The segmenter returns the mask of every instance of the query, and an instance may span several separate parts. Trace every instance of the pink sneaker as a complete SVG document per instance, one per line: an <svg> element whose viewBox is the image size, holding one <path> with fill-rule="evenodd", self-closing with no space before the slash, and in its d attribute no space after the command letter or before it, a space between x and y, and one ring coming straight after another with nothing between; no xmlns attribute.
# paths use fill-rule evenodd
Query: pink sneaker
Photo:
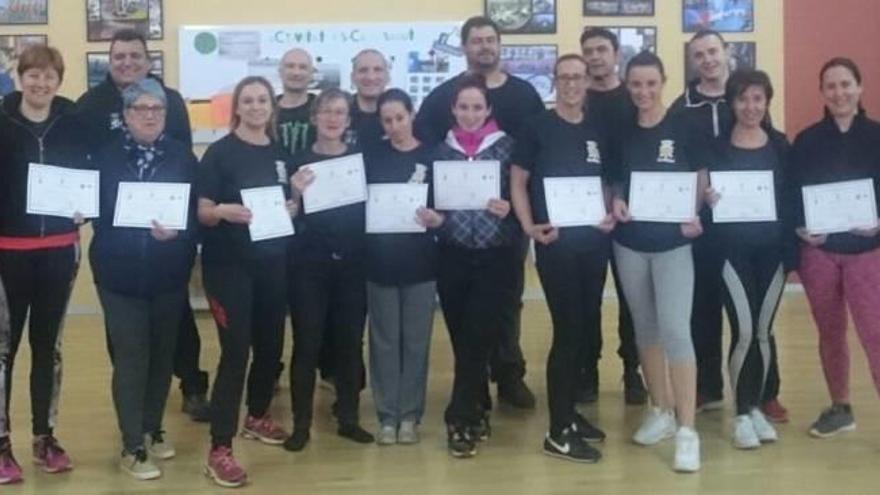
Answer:
<svg viewBox="0 0 880 495"><path fill-rule="evenodd" d="M45 473L58 473L71 470L73 466L69 457L60 445L55 437L50 435L41 435L34 438L33 443L33 459L35 464L39 466Z"/></svg>
<svg viewBox="0 0 880 495"><path fill-rule="evenodd" d="M248 415L246 419L242 432L242 436L249 439L258 440L264 443L272 445L282 445L288 436L287 432L277 426L268 413L261 418L258 418Z"/></svg>
<svg viewBox="0 0 880 495"><path fill-rule="evenodd" d="M7 443L4 447L0 448L0 484L11 484L23 481L21 468L14 457L11 448L11 443Z"/></svg>
<svg viewBox="0 0 880 495"><path fill-rule="evenodd" d="M209 453L208 459L204 467L204 473L218 485L223 487L232 488L240 487L247 482L247 473L237 462L233 456L231 448L223 446L219 446L213 448Z"/></svg>

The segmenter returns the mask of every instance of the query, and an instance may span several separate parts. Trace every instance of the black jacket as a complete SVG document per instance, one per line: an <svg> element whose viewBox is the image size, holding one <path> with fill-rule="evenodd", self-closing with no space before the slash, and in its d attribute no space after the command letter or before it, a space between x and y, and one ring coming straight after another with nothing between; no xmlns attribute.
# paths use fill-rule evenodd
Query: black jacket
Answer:
<svg viewBox="0 0 880 495"><path fill-rule="evenodd" d="M695 79L688 84L683 94L676 99L670 108L671 113L685 111L689 121L689 126L692 131L698 131L704 133L709 138L715 138L729 133L733 125L733 116L732 111L724 96L718 97L708 97L697 90L699 79Z"/></svg>
<svg viewBox="0 0 880 495"><path fill-rule="evenodd" d="M121 92L108 74L105 81L84 93L76 102L77 112L81 119L87 126L89 130L89 149L94 152L98 151L112 141L114 137L120 133L124 124L122 113L123 107ZM167 101L167 106L165 132L168 136L190 147L192 146L192 136L188 113L183 99L179 92L165 86L162 80L155 76L147 75L160 83L165 90Z"/></svg>
<svg viewBox="0 0 880 495"><path fill-rule="evenodd" d="M77 229L72 220L60 217L26 214L29 162L74 168L88 168L84 128L73 113L74 107L73 102L65 98L56 96L51 104L50 115L40 134L36 134L33 125L28 122L19 110L23 95L17 91L4 97L0 109L0 236L13 237L41 237L69 233Z"/></svg>
<svg viewBox="0 0 880 495"><path fill-rule="evenodd" d="M89 255L96 285L105 290L133 297L150 297L183 287L188 284L195 254L196 190L190 190L190 207L187 230L178 232L178 236L172 240L160 242L152 237L149 229L113 227L113 223L119 181L137 182L136 166L129 164L129 157L124 147L124 137L120 135L94 156L94 161L101 174L101 188L100 217L93 222L95 232L91 245ZM170 138L166 138L159 144L164 150L164 155L155 166L155 173L150 177L149 182L181 182L194 184L197 171L197 161L190 148Z"/></svg>

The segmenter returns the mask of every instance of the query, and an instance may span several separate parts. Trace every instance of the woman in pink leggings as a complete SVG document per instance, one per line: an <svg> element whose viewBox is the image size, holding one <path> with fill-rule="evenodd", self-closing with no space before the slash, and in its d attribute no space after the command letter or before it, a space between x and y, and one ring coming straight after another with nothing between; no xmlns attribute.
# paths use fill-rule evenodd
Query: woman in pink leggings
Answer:
<svg viewBox="0 0 880 495"><path fill-rule="evenodd" d="M868 359L875 387L880 391L880 264L880 238L877 227L856 228L845 232L821 234L809 231L803 212L802 186L816 185L863 179L872 180L876 199L880 182L880 123L869 119L861 106L862 81L859 69L850 59L836 58L825 63L820 72L820 90L825 103L825 118L798 134L793 147L791 207L799 212L793 218L801 241L799 274L803 283L819 333L819 347L822 364L832 403L811 426L810 434L821 439L856 428L850 402L849 374L850 362L847 340L847 306L851 314L860 340Z"/></svg>

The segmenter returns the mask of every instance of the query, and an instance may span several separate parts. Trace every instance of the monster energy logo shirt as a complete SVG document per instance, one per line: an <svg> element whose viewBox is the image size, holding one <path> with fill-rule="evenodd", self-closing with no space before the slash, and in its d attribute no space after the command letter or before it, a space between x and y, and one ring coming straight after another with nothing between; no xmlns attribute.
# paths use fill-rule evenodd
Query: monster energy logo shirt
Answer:
<svg viewBox="0 0 880 495"><path fill-rule="evenodd" d="M312 106L315 99L315 95L309 93L307 102L297 107L287 108L280 107L277 120L277 133L279 141L286 150L292 155L307 148L315 142L316 131L310 120Z"/></svg>

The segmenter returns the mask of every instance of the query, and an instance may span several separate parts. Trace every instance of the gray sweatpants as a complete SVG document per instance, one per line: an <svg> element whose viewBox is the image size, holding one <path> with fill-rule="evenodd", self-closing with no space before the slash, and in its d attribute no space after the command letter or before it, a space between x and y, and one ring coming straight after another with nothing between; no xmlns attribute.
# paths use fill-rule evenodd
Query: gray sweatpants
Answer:
<svg viewBox="0 0 880 495"><path fill-rule="evenodd" d="M98 294L103 308L106 327L113 351L112 395L125 450L131 453L144 445L144 435L161 430L163 414L172 376L174 355L179 325L187 292L185 286L177 290L159 295L150 299L131 297L98 288Z"/></svg>
<svg viewBox="0 0 880 495"><path fill-rule="evenodd" d="M693 302L694 280L694 266L690 244L663 252L643 252L630 249L615 242L613 248L618 267L619 279L632 314L636 341L639 350L661 344L665 350L667 360L672 364L695 361L690 322Z"/></svg>
<svg viewBox="0 0 880 495"><path fill-rule="evenodd" d="M379 421L383 425L397 426L402 421L419 422L424 412L428 370L429 353L435 305L436 283L431 281L400 287L378 285L368 281L367 290L369 319L370 365L370 382Z"/></svg>

